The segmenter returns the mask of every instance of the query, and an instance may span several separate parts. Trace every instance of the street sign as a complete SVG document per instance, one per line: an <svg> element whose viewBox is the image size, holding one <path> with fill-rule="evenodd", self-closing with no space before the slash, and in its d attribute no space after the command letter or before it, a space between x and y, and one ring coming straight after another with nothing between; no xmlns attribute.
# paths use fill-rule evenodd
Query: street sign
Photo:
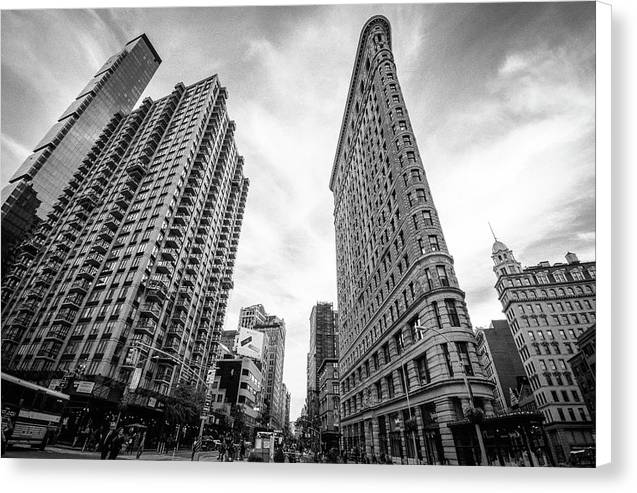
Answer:
<svg viewBox="0 0 637 493"><path fill-rule="evenodd" d="M213 384L214 382L215 375L216 371L216 367L214 365L208 370L206 378L206 384L209 385Z"/></svg>
<svg viewBox="0 0 637 493"><path fill-rule="evenodd" d="M142 372L142 368L138 367L136 367L133 372L129 386L131 391L132 391L136 390L139 384L141 377Z"/></svg>
<svg viewBox="0 0 637 493"><path fill-rule="evenodd" d="M95 386L95 382L83 381L79 381L74 383L76 393L83 393L90 394L92 393Z"/></svg>

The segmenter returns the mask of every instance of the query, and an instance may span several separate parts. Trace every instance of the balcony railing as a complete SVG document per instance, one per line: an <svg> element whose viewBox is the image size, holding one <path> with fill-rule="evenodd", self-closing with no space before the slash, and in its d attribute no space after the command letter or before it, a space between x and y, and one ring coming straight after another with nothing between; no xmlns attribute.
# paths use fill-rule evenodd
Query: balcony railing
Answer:
<svg viewBox="0 0 637 493"><path fill-rule="evenodd" d="M159 318L161 312L161 308L159 305L155 304L146 303L142 305L140 309L140 313L144 316L151 316L157 319Z"/></svg>

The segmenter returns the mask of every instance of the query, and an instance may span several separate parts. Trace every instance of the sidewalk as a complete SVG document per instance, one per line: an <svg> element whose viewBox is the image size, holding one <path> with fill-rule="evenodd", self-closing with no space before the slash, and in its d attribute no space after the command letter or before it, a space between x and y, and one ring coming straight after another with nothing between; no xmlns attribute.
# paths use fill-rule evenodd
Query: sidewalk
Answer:
<svg viewBox="0 0 637 493"><path fill-rule="evenodd" d="M146 449L139 459L136 459L136 453L133 452L129 454L125 453L121 453L117 456L117 460L132 460L155 461L191 461L192 450L187 449L179 450L173 454L172 450L165 454L160 454L152 449ZM70 455L77 455L88 456L100 461L100 452L86 451L66 445L59 444L47 446L47 450ZM200 461L207 461L216 460L218 452L205 452L201 454Z"/></svg>

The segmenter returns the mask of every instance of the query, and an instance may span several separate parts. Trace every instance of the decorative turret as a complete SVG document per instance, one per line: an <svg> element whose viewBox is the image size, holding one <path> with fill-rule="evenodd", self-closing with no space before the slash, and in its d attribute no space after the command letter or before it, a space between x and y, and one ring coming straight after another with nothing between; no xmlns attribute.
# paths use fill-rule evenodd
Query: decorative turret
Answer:
<svg viewBox="0 0 637 493"><path fill-rule="evenodd" d="M492 258L494 262L493 270L497 277L508 274L519 273L522 271L520 263L515 258L512 251L502 242L497 239L490 224L489 225L494 239L494 243L492 247Z"/></svg>

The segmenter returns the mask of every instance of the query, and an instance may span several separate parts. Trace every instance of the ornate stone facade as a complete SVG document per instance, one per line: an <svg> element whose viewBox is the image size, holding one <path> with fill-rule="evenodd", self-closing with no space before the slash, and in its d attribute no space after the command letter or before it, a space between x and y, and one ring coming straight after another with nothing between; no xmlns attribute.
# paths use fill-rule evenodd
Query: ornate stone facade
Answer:
<svg viewBox="0 0 637 493"><path fill-rule="evenodd" d="M492 414L493 383L485 377L476 353L476 343L464 300L464 292L460 289L420 156L393 60L389 21L378 15L365 24L359 42L330 183L334 195L339 319L339 365L341 385L341 422L344 449L359 455L391 457L393 461L457 464L459 452L448 424L463 417L463 411L469 404L462 376L466 373L473 387L474 404Z"/></svg>
<svg viewBox="0 0 637 493"><path fill-rule="evenodd" d="M594 445L592 420L573 374L569 361L577 350L577 337L595 321L595 262L580 262L574 253L566 254L566 263L541 262L535 266L522 268L511 250L497 238L492 248L493 269L498 279L495 286L531 387L538 410L545 416L545 427L556 463L567 462L571 451Z"/></svg>

